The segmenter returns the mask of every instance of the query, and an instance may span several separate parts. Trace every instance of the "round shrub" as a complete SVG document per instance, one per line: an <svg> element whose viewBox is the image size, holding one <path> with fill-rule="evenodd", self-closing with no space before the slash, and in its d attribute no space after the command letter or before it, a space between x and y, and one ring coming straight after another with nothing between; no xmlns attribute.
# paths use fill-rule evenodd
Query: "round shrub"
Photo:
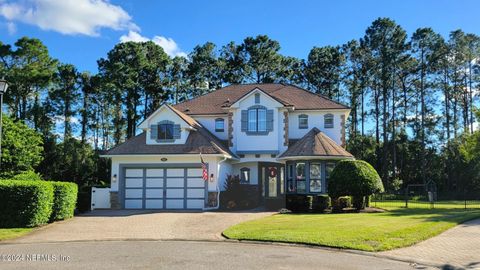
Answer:
<svg viewBox="0 0 480 270"><path fill-rule="evenodd" d="M379 192L383 192L384 188L380 177L374 168L367 162L359 160L343 160L336 165L329 179L329 193L333 198L337 198L341 196L350 195L356 197L361 197L362 199L355 199L356 205L354 206L358 209L363 207L364 201L363 197Z"/></svg>
<svg viewBox="0 0 480 270"><path fill-rule="evenodd" d="M315 196L312 203L312 210L315 212L323 212L331 207L331 200L329 196L324 194L316 196Z"/></svg>
<svg viewBox="0 0 480 270"><path fill-rule="evenodd" d="M54 192L54 198L53 205L52 209L53 209L50 219L51 221L62 220L67 219L73 217L75 208L76 206L78 190L77 184L69 182L54 182L50 182L53 186Z"/></svg>
<svg viewBox="0 0 480 270"><path fill-rule="evenodd" d="M37 173L33 171L25 171L11 177L10 180L19 180L28 181L30 180L35 181L39 181L43 180L41 176Z"/></svg>
<svg viewBox="0 0 480 270"><path fill-rule="evenodd" d="M53 187L49 182L43 181L28 181L6 180L0 180L0 228L27 227L33 227L45 224L48 222L52 212L52 207L54 195Z"/></svg>

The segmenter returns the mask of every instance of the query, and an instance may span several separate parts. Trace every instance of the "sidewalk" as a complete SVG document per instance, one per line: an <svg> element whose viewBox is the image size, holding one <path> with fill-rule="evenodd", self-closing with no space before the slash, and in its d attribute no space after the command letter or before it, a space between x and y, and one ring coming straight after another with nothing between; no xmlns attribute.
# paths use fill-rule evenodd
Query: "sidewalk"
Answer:
<svg viewBox="0 0 480 270"><path fill-rule="evenodd" d="M450 265L452 269L458 267L468 269L480 269L480 219L476 219L459 225L437 236L420 243L413 246L384 252L378 254L402 260L409 260L422 263L433 264L447 268Z"/></svg>

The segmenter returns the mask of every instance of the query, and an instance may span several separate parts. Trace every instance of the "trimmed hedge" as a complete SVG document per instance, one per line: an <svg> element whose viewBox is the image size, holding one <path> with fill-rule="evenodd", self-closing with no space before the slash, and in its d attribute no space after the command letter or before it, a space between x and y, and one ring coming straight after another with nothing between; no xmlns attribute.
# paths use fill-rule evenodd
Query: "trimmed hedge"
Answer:
<svg viewBox="0 0 480 270"><path fill-rule="evenodd" d="M331 207L331 200L329 196L324 194L320 195L318 195L313 197L312 206L312 210L315 212L323 212Z"/></svg>
<svg viewBox="0 0 480 270"><path fill-rule="evenodd" d="M311 196L303 195L286 195L286 208L291 211L295 213L304 212L308 212L310 208L311 202Z"/></svg>
<svg viewBox="0 0 480 270"><path fill-rule="evenodd" d="M53 205L52 209L53 209L51 217L50 216L50 221L62 220L67 219L73 217L75 208L76 206L78 190L77 184L69 182L54 182L50 182L54 189L54 198Z"/></svg>
<svg viewBox="0 0 480 270"><path fill-rule="evenodd" d="M0 228L27 227L33 227L45 224L49 221L52 212L52 208L54 197L54 191L51 183L43 181L29 181L7 180L0 180Z"/></svg>
<svg viewBox="0 0 480 270"><path fill-rule="evenodd" d="M352 200L350 196L343 196L333 200L332 211L335 212L340 212L345 208L351 208L352 206Z"/></svg>

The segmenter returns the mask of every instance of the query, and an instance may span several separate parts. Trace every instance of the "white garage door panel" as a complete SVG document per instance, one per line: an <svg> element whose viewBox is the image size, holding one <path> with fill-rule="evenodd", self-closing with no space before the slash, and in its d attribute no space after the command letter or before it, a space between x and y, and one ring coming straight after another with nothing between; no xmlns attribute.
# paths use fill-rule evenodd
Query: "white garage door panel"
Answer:
<svg viewBox="0 0 480 270"><path fill-rule="evenodd" d="M143 190L141 189L126 189L125 194L125 198L142 198L143 194Z"/></svg>
<svg viewBox="0 0 480 270"><path fill-rule="evenodd" d="M130 187L143 187L143 179L141 178L126 178L125 183L125 187L129 188Z"/></svg>
<svg viewBox="0 0 480 270"><path fill-rule="evenodd" d="M170 187L184 187L184 179L182 178L167 178L167 185L165 186Z"/></svg>
<svg viewBox="0 0 480 270"><path fill-rule="evenodd" d="M204 191L204 189L188 189L187 192L187 198L203 198L205 196Z"/></svg>
<svg viewBox="0 0 480 270"><path fill-rule="evenodd" d="M143 177L143 169L126 169L125 176L128 177Z"/></svg>
<svg viewBox="0 0 480 270"><path fill-rule="evenodd" d="M187 176L192 177L202 177L202 169L187 169Z"/></svg>
<svg viewBox="0 0 480 270"><path fill-rule="evenodd" d="M177 200L167 199L166 204L166 208L169 209L179 209L184 208L184 203L183 199Z"/></svg>
<svg viewBox="0 0 480 270"><path fill-rule="evenodd" d="M162 198L163 196L163 189L146 189L146 198Z"/></svg>
<svg viewBox="0 0 480 270"><path fill-rule="evenodd" d="M125 208L128 209L141 209L142 207L142 200L140 199L138 200L125 200Z"/></svg>
<svg viewBox="0 0 480 270"><path fill-rule="evenodd" d="M163 177L163 175L164 169L146 169L146 177Z"/></svg>
<svg viewBox="0 0 480 270"><path fill-rule="evenodd" d="M204 205L204 200L202 199L197 200L189 199L187 201L187 208L190 209L202 209Z"/></svg>
<svg viewBox="0 0 480 270"><path fill-rule="evenodd" d="M167 177L170 176L177 177L181 176L182 178L184 175L184 171L186 171L182 168L180 169L167 169Z"/></svg>
<svg viewBox="0 0 480 270"><path fill-rule="evenodd" d="M163 179L161 178L150 178L146 179L146 185L147 189L149 187L161 187L159 188L163 187Z"/></svg>
<svg viewBox="0 0 480 270"><path fill-rule="evenodd" d="M202 179L189 178L188 180L187 178L187 187L204 187L205 185L205 181Z"/></svg>
<svg viewBox="0 0 480 270"><path fill-rule="evenodd" d="M167 189L166 193L166 197L169 198L183 198L184 196L184 189Z"/></svg>
<svg viewBox="0 0 480 270"><path fill-rule="evenodd" d="M162 209L163 207L163 200L155 200L149 199L145 202L147 210L148 209Z"/></svg>

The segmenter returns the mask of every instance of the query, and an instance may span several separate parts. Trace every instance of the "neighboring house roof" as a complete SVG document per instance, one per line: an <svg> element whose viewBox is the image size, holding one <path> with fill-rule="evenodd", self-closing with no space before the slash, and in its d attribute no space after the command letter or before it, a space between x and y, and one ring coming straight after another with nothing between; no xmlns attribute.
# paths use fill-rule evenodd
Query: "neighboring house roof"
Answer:
<svg viewBox="0 0 480 270"><path fill-rule="evenodd" d="M353 155L348 152L343 148L337 144L330 138L322 132L317 128L315 127L306 134L299 140L293 143L279 158L298 157L322 157L353 158Z"/></svg>
<svg viewBox="0 0 480 270"><path fill-rule="evenodd" d="M338 102L332 100L326 97L292 85L270 83L272 84L237 84L224 87L202 96L181 103L174 106L177 110L189 115L222 114L226 113L225 108L227 108L256 88L260 89L265 93L285 106L293 106L297 110L311 110L334 109L348 109L350 108Z"/></svg>
<svg viewBox="0 0 480 270"><path fill-rule="evenodd" d="M167 104L166 106L171 109L188 124L196 130L191 130L185 144L146 144L146 132L144 132L107 151L104 155L130 155L169 154L219 154L236 157L228 148L226 145L194 119L187 115L179 111Z"/></svg>

